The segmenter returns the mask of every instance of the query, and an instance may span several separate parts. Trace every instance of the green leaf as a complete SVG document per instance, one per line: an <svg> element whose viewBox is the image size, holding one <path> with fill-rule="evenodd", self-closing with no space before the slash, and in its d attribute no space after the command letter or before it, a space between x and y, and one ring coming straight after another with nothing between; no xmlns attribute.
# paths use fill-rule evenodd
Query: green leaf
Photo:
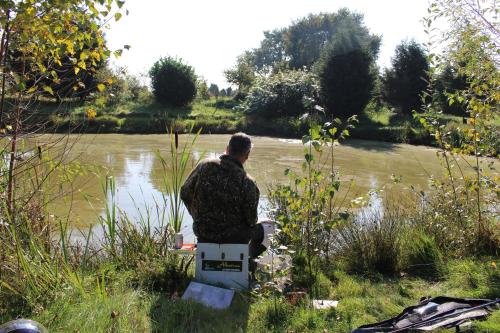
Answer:
<svg viewBox="0 0 500 333"><path fill-rule="evenodd" d="M121 19L122 15L121 13L117 12L117 14L116 12L114 16L115 20L115 21L119 21Z"/></svg>
<svg viewBox="0 0 500 333"><path fill-rule="evenodd" d="M319 141L315 140L311 142L311 143L316 151L318 152L321 151L321 145Z"/></svg>

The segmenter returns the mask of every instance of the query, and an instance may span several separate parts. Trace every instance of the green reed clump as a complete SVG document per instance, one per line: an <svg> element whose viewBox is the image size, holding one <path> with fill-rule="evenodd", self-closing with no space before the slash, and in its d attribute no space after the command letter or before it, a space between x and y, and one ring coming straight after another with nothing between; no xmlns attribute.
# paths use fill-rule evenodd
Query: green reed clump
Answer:
<svg viewBox="0 0 500 333"><path fill-rule="evenodd" d="M401 269L415 276L419 276L425 278L437 279L445 274L445 268L443 256L434 238L418 229L416 229L409 232L405 242L404 243L405 246L402 250L404 257Z"/></svg>
<svg viewBox="0 0 500 333"><path fill-rule="evenodd" d="M201 155L194 162L192 154L195 143L200 134L201 129L195 134L191 136L179 147L179 136L177 130L171 129L169 136L169 142L170 146L169 153L169 160L165 159L158 151L157 156L161 163L163 170L163 175L164 197L165 205L168 201L169 209L169 220L171 226L176 233L180 232L185 211L180 196L182 186L193 166L197 164L202 157ZM192 127L189 132L191 134Z"/></svg>
<svg viewBox="0 0 500 333"><path fill-rule="evenodd" d="M339 224L335 230L332 240L336 248L336 257L341 260L347 270L351 272L360 273L374 272L386 274L392 274L397 273L401 259L401 249L404 232L404 222L406 218L404 211L386 200L383 207L378 210L363 211Z"/></svg>

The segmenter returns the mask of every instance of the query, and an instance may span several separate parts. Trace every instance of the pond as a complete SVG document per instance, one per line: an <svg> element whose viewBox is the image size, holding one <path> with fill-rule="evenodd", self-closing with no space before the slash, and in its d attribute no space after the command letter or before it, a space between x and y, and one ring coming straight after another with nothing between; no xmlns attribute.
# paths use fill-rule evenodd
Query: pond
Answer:
<svg viewBox="0 0 500 333"><path fill-rule="evenodd" d="M55 200L53 204L57 213L62 216L70 212L72 226L80 228L87 228L96 223L98 216L103 214L105 203L102 184L105 178L105 173L114 177L117 189L116 197L118 205L123 212L133 219L138 219L149 207L152 214L156 203L163 205L162 188L163 171L157 153L167 158L170 145L168 135L146 135L101 134L70 137L70 141L75 141L70 156L84 166L101 166L107 171L99 176L91 173L77 178L73 185L74 195L69 198ZM397 192L408 186L412 185L418 190L427 188L429 175L442 176L444 171L436 154L436 149L430 147L357 140L350 140L334 148L334 162L342 183L341 198L347 193L347 200L342 204L347 206L351 199L362 196L366 198L369 189L382 189L386 192ZM267 204L266 197L267 189L274 184L288 181L283 171L288 168L301 173L304 151L301 141L266 137L253 137L254 147L245 168L257 181L262 195L259 216L265 217ZM201 135L196 142L193 154L195 158L202 156L214 157L222 154L229 139L230 135ZM188 240L192 239L190 215L186 211L183 232ZM401 177L401 182L396 186L393 181L394 176ZM180 140L182 145L187 136L182 135Z"/></svg>

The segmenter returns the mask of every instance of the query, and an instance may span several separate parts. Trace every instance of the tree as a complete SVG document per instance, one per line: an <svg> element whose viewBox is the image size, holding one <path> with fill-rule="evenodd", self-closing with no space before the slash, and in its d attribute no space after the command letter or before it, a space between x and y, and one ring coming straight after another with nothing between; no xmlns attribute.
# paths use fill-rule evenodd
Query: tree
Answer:
<svg viewBox="0 0 500 333"><path fill-rule="evenodd" d="M196 82L197 80L194 69L190 66L182 62L182 60L170 57L163 57L156 61L153 65L149 72L152 87L155 98L159 103L168 104L175 106L184 106L193 101L196 95Z"/></svg>
<svg viewBox="0 0 500 333"><path fill-rule="evenodd" d="M428 82L428 75L429 65L424 50L419 44L412 40L408 42L406 40L396 47L395 54L391 61L392 67L386 70L382 79L383 84L382 91L384 100L404 114L411 115L412 111L419 110L422 104L421 94L426 89Z"/></svg>
<svg viewBox="0 0 500 333"><path fill-rule="evenodd" d="M197 90L198 98L200 98L204 100L208 100L210 97L208 90L208 86L206 80L201 78L199 78L197 82Z"/></svg>
<svg viewBox="0 0 500 333"><path fill-rule="evenodd" d="M233 95L233 91L231 87L227 87L229 88L226 88L226 92L228 97L232 97Z"/></svg>
<svg viewBox="0 0 500 333"><path fill-rule="evenodd" d="M335 13L327 13L313 14L293 22L289 27L264 32L264 38L261 42L259 47L250 51L246 51L238 60L237 66L233 69L226 72L228 81L239 85L243 78L250 79L244 88L248 88L255 76L265 76L289 69L311 69L320 58L322 53L326 49L339 33L348 32L356 37L365 44L375 54L379 53L380 37L369 33L363 22L363 16L357 13L353 13L344 8Z"/></svg>
<svg viewBox="0 0 500 333"><path fill-rule="evenodd" d="M345 119L353 115L358 115L362 112L369 101L370 101L375 79L374 63L376 57L368 44L347 31L337 35L334 42L330 46L324 53L316 68L320 80L321 92L321 96L327 111L331 115Z"/></svg>
<svg viewBox="0 0 500 333"><path fill-rule="evenodd" d="M113 52L106 46L102 29L110 19L120 20L121 16L120 9L123 5L124 1L80 0L54 1L50 0L39 0L23 1L5 0L0 3L0 65L1 71L0 94L0 131L9 138L9 144L2 149L9 157L6 179L7 187L4 197L7 209L12 219L16 218L15 210L28 204L34 195L22 197L16 194L22 185L21 178L26 171L41 168L43 161L40 157L43 153L42 147L25 148L24 154L34 157L20 161L18 154L18 148L22 141L36 142L34 137L40 129L49 130L44 123L29 121L36 112L35 102L40 95L45 94L54 95L53 85L62 82L61 74L57 71L62 65L77 74L83 70L92 71L98 68L99 64L109 58ZM25 183L34 188L28 193L39 193L44 180L36 179L27 179ZM84 89L75 79L70 79L72 89ZM45 164L48 173L54 172L59 164L55 163L49 165ZM106 89L106 84L97 84L97 90ZM122 51L117 49L114 56L119 56Z"/></svg>
<svg viewBox="0 0 500 333"><path fill-rule="evenodd" d="M227 95L226 91L225 89L221 89L219 93L220 96L222 97L226 97Z"/></svg>
<svg viewBox="0 0 500 333"><path fill-rule="evenodd" d="M264 31L264 38L261 42L260 47L252 51L253 56L252 58L253 64L257 72L262 75L266 75L280 71L288 68L288 64L289 58L286 52L285 45L286 35L286 29L276 29L272 31Z"/></svg>
<svg viewBox="0 0 500 333"><path fill-rule="evenodd" d="M219 86L218 88L217 84L211 83L209 88L208 90L211 95L216 97L216 99L219 95Z"/></svg>
<svg viewBox="0 0 500 333"><path fill-rule="evenodd" d="M297 69L304 67L311 68L320 57L323 51L339 33L348 33L354 36L369 48L376 54L378 50L380 42L380 37L371 35L363 22L363 15L350 12L347 8L342 8L336 13L322 13L314 15L312 14L295 22L287 29L285 43L286 53L289 58L290 67Z"/></svg>
<svg viewBox="0 0 500 333"><path fill-rule="evenodd" d="M246 51L244 54L238 57L236 65L232 68L224 71L224 74L228 82L237 85L239 92L243 93L247 92L252 85L256 77L255 73L254 56L251 51Z"/></svg>

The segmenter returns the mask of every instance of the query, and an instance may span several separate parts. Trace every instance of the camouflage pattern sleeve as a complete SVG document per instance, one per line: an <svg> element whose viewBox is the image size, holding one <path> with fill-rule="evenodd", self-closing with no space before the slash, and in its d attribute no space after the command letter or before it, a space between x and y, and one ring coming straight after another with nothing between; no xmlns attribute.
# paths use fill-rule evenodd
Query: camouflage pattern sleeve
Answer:
<svg viewBox="0 0 500 333"><path fill-rule="evenodd" d="M246 224L251 227L257 223L258 217L258 207L260 192L254 180L247 177L246 182L246 188L245 195L246 197L244 201L243 213L245 220Z"/></svg>
<svg viewBox="0 0 500 333"><path fill-rule="evenodd" d="M192 214L192 205L193 201L198 180L199 180L202 167L201 162L190 174L181 188L181 199L184 203L187 208L189 213Z"/></svg>

